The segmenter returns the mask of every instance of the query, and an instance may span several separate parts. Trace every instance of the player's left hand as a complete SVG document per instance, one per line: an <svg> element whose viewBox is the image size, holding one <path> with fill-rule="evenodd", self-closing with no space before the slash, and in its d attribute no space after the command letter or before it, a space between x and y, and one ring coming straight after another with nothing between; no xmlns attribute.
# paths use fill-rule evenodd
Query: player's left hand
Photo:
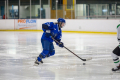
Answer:
<svg viewBox="0 0 120 80"><path fill-rule="evenodd" d="M63 42L60 42L59 45L59 47L64 47L64 46Z"/></svg>
<svg viewBox="0 0 120 80"><path fill-rule="evenodd" d="M49 38L51 35L50 33L46 33L45 36Z"/></svg>
<svg viewBox="0 0 120 80"><path fill-rule="evenodd" d="M52 32L51 34L51 38L52 37L54 38L58 35Z"/></svg>

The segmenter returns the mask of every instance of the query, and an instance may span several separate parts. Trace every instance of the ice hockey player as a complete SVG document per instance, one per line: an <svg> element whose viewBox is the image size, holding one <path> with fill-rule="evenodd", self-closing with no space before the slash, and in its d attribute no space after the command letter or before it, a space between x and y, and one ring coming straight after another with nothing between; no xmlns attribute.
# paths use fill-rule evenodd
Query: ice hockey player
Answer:
<svg viewBox="0 0 120 80"><path fill-rule="evenodd" d="M120 63L119 59L120 53L120 23L117 27L117 37L119 44L113 51L112 56L114 62L116 67L111 69L113 70L111 71L120 71Z"/></svg>
<svg viewBox="0 0 120 80"><path fill-rule="evenodd" d="M53 56L55 53L55 51L53 43L52 37L59 42L59 45L56 41L56 44L60 47L64 47L64 45L62 41L61 43L62 32L61 28L63 28L66 22L63 18L59 18L57 21L57 23L52 22L48 22L43 24L42 25L43 34L41 38L41 42L43 50L37 58L35 62L35 65L39 65L39 64L44 62L41 60L47 57Z"/></svg>

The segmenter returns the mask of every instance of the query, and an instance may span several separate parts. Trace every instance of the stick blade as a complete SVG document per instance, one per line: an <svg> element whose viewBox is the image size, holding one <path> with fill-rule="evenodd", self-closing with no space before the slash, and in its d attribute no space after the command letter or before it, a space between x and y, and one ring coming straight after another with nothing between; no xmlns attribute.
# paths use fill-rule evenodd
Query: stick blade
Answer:
<svg viewBox="0 0 120 80"><path fill-rule="evenodd" d="M86 59L86 61L92 60L92 56L91 58Z"/></svg>

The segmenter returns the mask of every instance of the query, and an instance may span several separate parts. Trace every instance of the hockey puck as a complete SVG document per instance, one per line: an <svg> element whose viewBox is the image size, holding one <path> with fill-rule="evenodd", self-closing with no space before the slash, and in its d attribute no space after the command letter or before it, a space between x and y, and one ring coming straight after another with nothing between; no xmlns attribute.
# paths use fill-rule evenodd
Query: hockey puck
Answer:
<svg viewBox="0 0 120 80"><path fill-rule="evenodd" d="M86 65L84 62L83 65Z"/></svg>

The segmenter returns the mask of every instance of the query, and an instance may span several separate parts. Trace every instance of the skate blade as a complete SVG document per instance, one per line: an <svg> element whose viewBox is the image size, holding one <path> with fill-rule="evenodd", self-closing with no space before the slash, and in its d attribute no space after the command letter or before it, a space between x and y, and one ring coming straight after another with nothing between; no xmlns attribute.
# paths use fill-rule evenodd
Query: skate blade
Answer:
<svg viewBox="0 0 120 80"><path fill-rule="evenodd" d="M38 66L38 64L34 63L33 67L34 66Z"/></svg>
<svg viewBox="0 0 120 80"><path fill-rule="evenodd" d="M119 73L120 73L120 70L114 72Z"/></svg>
<svg viewBox="0 0 120 80"><path fill-rule="evenodd" d="M116 71L111 71L114 73L120 73L120 70Z"/></svg>
<svg viewBox="0 0 120 80"><path fill-rule="evenodd" d="M34 63L34 66L39 66L39 65L44 63L40 62L39 63L39 64Z"/></svg>

